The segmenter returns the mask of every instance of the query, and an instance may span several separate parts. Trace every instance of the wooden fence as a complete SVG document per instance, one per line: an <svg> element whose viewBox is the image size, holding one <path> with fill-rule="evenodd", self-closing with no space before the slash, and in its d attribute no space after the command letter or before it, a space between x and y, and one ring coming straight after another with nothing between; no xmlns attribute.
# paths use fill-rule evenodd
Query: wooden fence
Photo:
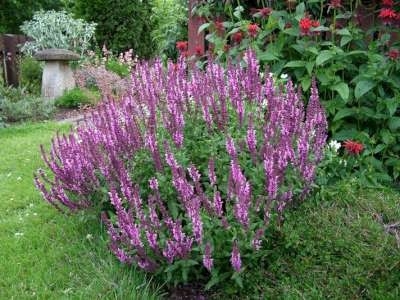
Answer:
<svg viewBox="0 0 400 300"><path fill-rule="evenodd" d="M23 35L5 34L0 36L0 55L2 70L3 81L5 85L12 86L18 86L19 82L19 77L18 58L20 55L20 50L19 46L31 39Z"/></svg>

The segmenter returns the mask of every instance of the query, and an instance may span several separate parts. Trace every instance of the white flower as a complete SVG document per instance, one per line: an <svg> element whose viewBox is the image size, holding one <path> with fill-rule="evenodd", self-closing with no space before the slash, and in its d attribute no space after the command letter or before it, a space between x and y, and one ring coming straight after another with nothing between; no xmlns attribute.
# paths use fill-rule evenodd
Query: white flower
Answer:
<svg viewBox="0 0 400 300"><path fill-rule="evenodd" d="M93 235L91 234L87 234L86 237L86 239L90 241L91 240L93 239Z"/></svg>
<svg viewBox="0 0 400 300"><path fill-rule="evenodd" d="M336 153L341 147L341 144L335 140L331 140L328 145L330 146L328 147Z"/></svg>
<svg viewBox="0 0 400 300"><path fill-rule="evenodd" d="M282 73L280 77L282 79L287 79L288 78L288 74L284 73Z"/></svg>
<svg viewBox="0 0 400 300"><path fill-rule="evenodd" d="M23 236L25 234L21 232L16 232L14 235L17 237Z"/></svg>

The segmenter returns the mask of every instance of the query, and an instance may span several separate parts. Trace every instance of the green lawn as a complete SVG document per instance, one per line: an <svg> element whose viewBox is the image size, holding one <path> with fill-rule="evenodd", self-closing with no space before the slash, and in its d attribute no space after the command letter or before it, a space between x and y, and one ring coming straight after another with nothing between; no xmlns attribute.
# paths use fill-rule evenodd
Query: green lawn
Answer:
<svg viewBox="0 0 400 300"><path fill-rule="evenodd" d="M107 250L106 235L102 230L100 222L95 216L89 220L81 214L70 216L61 214L41 199L33 185L32 174L39 167L43 167L38 148L41 143L48 145L51 137L57 130L66 131L69 126L50 123L39 123L0 129L0 299L153 299L162 297L160 289L141 273L132 268L122 266ZM265 257L252 266L247 266L247 271L243 276L244 289L241 296L232 296L238 290L227 283L212 293L219 299L248 298L267 299L400 299L400 252L394 236L385 232L383 224L391 224L400 221L400 193L389 189L373 190L360 188L355 180L341 183L334 187L329 187L323 196L315 196L288 212L282 229L268 246Z"/></svg>
<svg viewBox="0 0 400 300"><path fill-rule="evenodd" d="M62 215L41 199L33 184L33 172L39 167L43 167L38 148L41 143L48 145L51 137L58 130L64 131L69 128L65 125L61 126L53 123L41 123L29 125L22 125L0 130L0 295L0 299L145 299L160 298L149 286L149 280L141 273L129 268L121 266L107 250L105 235L98 220L84 220L81 215L68 216Z"/></svg>

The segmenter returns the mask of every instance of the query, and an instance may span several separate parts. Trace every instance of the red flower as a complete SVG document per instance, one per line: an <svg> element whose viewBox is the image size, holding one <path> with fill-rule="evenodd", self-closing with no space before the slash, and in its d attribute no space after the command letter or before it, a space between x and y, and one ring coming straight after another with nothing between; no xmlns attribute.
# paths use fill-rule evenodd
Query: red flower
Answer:
<svg viewBox="0 0 400 300"><path fill-rule="evenodd" d="M331 0L328 5L328 9L337 9L342 7L341 2L341 0Z"/></svg>
<svg viewBox="0 0 400 300"><path fill-rule="evenodd" d="M205 53L204 52L201 46L196 46L195 48L195 52L196 56L201 56Z"/></svg>
<svg viewBox="0 0 400 300"><path fill-rule="evenodd" d="M397 49L392 49L388 52L388 56L391 60L395 60L399 59L400 55L400 51Z"/></svg>
<svg viewBox="0 0 400 300"><path fill-rule="evenodd" d="M308 35L312 26L312 20L307 17L303 17L299 22L300 30L302 35Z"/></svg>
<svg viewBox="0 0 400 300"><path fill-rule="evenodd" d="M385 25L389 25L393 23L398 17L396 13L393 9L389 8L383 8L380 10L379 17Z"/></svg>
<svg viewBox="0 0 400 300"><path fill-rule="evenodd" d="M177 48L179 52L183 53L187 51L188 47L188 42L186 41L180 41L176 42L176 48Z"/></svg>
<svg viewBox="0 0 400 300"><path fill-rule="evenodd" d="M392 0L383 0L382 2L382 6L389 7L393 7L394 3L394 1Z"/></svg>
<svg viewBox="0 0 400 300"><path fill-rule="evenodd" d="M225 53L229 52L230 48L230 45L229 44L225 44L224 47L224 52L227 52Z"/></svg>
<svg viewBox="0 0 400 300"><path fill-rule="evenodd" d="M241 42L243 38L243 33L240 31L237 32L232 35L232 41L238 44L241 43Z"/></svg>
<svg viewBox="0 0 400 300"><path fill-rule="evenodd" d="M225 29L223 23L224 22L216 21L215 20L214 24L216 31L219 35L222 35L224 33Z"/></svg>
<svg viewBox="0 0 400 300"><path fill-rule="evenodd" d="M253 14L252 15L252 16L257 18L258 17L265 18L271 14L272 10L271 8L265 7L264 8L258 9L252 9Z"/></svg>
<svg viewBox="0 0 400 300"><path fill-rule="evenodd" d="M319 27L320 26L320 22L317 20L312 20L311 23L312 23L312 27Z"/></svg>
<svg viewBox="0 0 400 300"><path fill-rule="evenodd" d="M254 38L255 37L256 37L259 30L260 29L258 25L256 24L249 24L247 30L248 28L248 32L250 36Z"/></svg>
<svg viewBox="0 0 400 300"><path fill-rule="evenodd" d="M343 145L345 149L346 149L348 153L356 155L360 154L364 148L363 144L359 143L360 142L350 140L346 140Z"/></svg>

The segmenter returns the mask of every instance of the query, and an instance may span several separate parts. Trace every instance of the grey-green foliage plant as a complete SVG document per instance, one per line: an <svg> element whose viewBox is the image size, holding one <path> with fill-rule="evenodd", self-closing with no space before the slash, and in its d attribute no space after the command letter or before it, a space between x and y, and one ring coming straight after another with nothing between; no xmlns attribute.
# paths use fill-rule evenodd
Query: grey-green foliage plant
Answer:
<svg viewBox="0 0 400 300"><path fill-rule="evenodd" d="M5 123L25 121L32 120L32 121L43 120L50 118L54 111L54 105L50 102L29 94L26 88L20 87L16 88L12 87L4 87L0 86L0 123Z"/></svg>
<svg viewBox="0 0 400 300"><path fill-rule="evenodd" d="M32 20L24 22L20 29L26 35L34 39L33 41L27 42L21 48L22 52L29 54L48 48L59 48L71 50L83 55L90 45L90 42L95 32L96 24L87 22L81 19L76 19L70 14L65 11L57 11L51 10L49 11L39 11L34 14Z"/></svg>
<svg viewBox="0 0 400 300"><path fill-rule="evenodd" d="M151 37L156 44L158 54L164 55L167 57L174 57L177 55L176 48L176 42L182 40L187 40L188 5L187 1L181 0L153 0L152 14L151 18L154 23L154 28L151 33Z"/></svg>

